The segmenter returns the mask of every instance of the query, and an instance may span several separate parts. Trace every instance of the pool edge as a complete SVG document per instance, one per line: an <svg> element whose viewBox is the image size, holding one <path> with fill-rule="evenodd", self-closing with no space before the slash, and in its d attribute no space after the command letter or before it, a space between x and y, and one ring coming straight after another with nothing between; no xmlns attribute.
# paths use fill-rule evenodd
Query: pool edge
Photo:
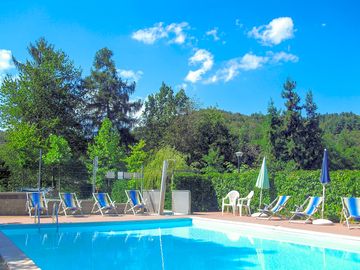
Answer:
<svg viewBox="0 0 360 270"><path fill-rule="evenodd" d="M4 233L0 231L0 255L3 259L8 270L22 269L37 270L42 270L38 266L7 237ZM251 224L244 222L221 220L214 219L201 217L182 217L178 219L187 219L204 221L208 221L216 223L220 223L248 227L256 227L260 228L293 233L320 236L325 236L332 237L336 239L348 241L356 241L360 243L360 237L341 235L331 233L319 232L290 228L285 227L281 226L258 224ZM70 226L76 224L90 224L94 222L81 222L77 223L69 223ZM155 219L151 221L156 221L177 220L177 219ZM147 222L149 220L139 220L135 222ZM135 221L120 221L121 223L125 222L133 222Z"/></svg>
<svg viewBox="0 0 360 270"><path fill-rule="evenodd" d="M2 232L0 230L0 255L3 259L5 263L5 267L9 270L22 269L36 270L40 270L40 268L24 253Z"/></svg>

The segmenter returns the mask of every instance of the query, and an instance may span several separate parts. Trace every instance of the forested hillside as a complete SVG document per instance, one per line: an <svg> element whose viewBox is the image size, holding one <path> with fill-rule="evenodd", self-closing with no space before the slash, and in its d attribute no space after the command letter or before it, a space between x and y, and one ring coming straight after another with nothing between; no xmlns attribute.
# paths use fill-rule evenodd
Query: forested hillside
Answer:
<svg viewBox="0 0 360 270"><path fill-rule="evenodd" d="M93 170L93 160L98 157L97 187L101 188L109 184L105 179L108 171L123 171L138 172L144 169L148 185L155 186L163 159L176 160L176 169L206 172L233 172L238 170L238 161L242 170L258 167L263 156L268 157L270 170L312 170L320 168L323 149L328 148L332 169L360 170L360 116L352 113L330 114L320 115L311 90L303 98L297 94L295 81L288 79L279 91L285 104L280 108L276 108L270 99L266 114L245 115L223 111L219 108L201 108L187 95L185 90L174 91L170 84L164 83L143 101L131 98L136 92L136 84L122 80L118 73L111 49L103 48L96 53L89 76L83 76L81 69L62 51L57 49L43 38L28 46L29 60L22 62L13 59L18 72L18 76L6 76L0 87L0 117L1 121L0 144L0 190L14 190L24 186L36 186L40 148L42 152L43 176L43 186L60 186L60 178L68 187L87 185ZM145 109L140 118L135 117L143 104ZM242 153L237 160L236 152Z"/></svg>

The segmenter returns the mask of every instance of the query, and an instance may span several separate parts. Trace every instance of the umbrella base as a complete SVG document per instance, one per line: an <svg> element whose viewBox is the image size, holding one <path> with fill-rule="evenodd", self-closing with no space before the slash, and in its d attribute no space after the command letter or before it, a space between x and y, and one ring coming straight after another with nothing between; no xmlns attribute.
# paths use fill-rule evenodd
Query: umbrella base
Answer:
<svg viewBox="0 0 360 270"><path fill-rule="evenodd" d="M334 225L332 221L325 219L317 219L313 221L312 224L317 225Z"/></svg>
<svg viewBox="0 0 360 270"><path fill-rule="evenodd" d="M262 213L258 212L256 213L254 213L250 216L253 217L260 217L258 216ZM265 218L268 217L264 212L261 216Z"/></svg>

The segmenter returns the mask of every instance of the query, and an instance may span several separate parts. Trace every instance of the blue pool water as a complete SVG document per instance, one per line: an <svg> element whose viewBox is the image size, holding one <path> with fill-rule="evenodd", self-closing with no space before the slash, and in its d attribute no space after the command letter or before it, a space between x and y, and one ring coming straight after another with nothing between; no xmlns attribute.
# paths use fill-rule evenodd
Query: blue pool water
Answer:
<svg viewBox="0 0 360 270"><path fill-rule="evenodd" d="M64 269L68 270L83 269L124 269L128 270L139 269L159 270L164 269L194 269L199 270L208 269L295 269L360 269L360 254L344 251L297 244L289 242L269 240L262 238L249 236L249 234L236 231L227 233L203 228L192 224L191 219L179 219L181 220L106 223L61 225L58 232L52 225L42 225L40 230L35 226L13 226L0 228L0 230L43 270L49 270Z"/></svg>

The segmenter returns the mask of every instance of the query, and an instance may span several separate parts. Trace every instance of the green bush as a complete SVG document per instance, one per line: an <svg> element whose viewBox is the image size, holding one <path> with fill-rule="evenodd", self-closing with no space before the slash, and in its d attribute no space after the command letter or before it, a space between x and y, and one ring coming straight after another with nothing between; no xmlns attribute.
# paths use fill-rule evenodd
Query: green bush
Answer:
<svg viewBox="0 0 360 270"><path fill-rule="evenodd" d="M130 180L119 180L115 181L112 187L111 198L118 203L126 203L127 199L126 195L125 190L136 189L137 187L137 181L132 179Z"/></svg>
<svg viewBox="0 0 360 270"><path fill-rule="evenodd" d="M235 190L239 191L241 197L245 197L253 189L255 194L251 204L252 211L257 211L259 204L260 191L255 185L257 178L258 170L250 170L239 173L211 173L205 174L183 173L175 175L173 189L191 190L192 206L192 211L212 211L221 209L221 199L231 190ZM296 205L301 205L308 196L322 196L322 186L319 181L320 171L307 171L301 170L292 172L284 171L270 173L270 190L263 190L263 203L268 204L279 195L288 195L292 196L287 207L288 211L293 211ZM335 221L339 221L341 212L341 196L351 196L360 197L360 171L330 171L331 182L326 188L325 217ZM289 215L290 213L283 212Z"/></svg>
<svg viewBox="0 0 360 270"><path fill-rule="evenodd" d="M216 198L216 193L211 181L206 175L193 173L182 173L178 174L175 174L173 182L173 189L178 190L191 190L191 201L192 211L210 211L217 210L218 206Z"/></svg>

